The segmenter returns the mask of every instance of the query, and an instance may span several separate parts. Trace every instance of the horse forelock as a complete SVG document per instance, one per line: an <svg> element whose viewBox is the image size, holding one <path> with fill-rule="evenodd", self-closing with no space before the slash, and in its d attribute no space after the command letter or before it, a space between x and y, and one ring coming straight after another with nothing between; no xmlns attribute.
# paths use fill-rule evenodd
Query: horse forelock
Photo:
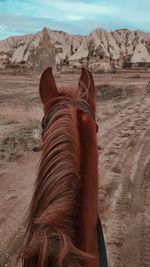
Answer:
<svg viewBox="0 0 150 267"><path fill-rule="evenodd" d="M69 97L75 99L79 99L80 97L80 91L78 86L66 86L68 85L64 86L62 85L60 86L59 86L58 90L60 94L65 95L63 96Z"/></svg>
<svg viewBox="0 0 150 267"><path fill-rule="evenodd" d="M49 110L55 101L57 102L58 98L62 97L62 98L71 100L78 101L84 101L88 96L88 89L85 85L84 83L80 83L80 89L79 86L62 86L62 85L58 87L59 97L53 99L48 101L47 102L44 108L46 114Z"/></svg>

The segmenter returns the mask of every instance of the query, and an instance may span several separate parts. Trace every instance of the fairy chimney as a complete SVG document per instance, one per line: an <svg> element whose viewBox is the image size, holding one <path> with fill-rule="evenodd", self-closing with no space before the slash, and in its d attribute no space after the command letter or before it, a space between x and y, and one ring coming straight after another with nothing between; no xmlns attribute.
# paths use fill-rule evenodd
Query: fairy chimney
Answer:
<svg viewBox="0 0 150 267"><path fill-rule="evenodd" d="M42 38L38 47L35 51L34 49L33 58L34 58L33 63L33 70L34 74L41 75L41 73L48 67L53 67L51 68L55 69L56 62L55 57L55 49L51 42L51 40L46 27L43 30L42 34Z"/></svg>

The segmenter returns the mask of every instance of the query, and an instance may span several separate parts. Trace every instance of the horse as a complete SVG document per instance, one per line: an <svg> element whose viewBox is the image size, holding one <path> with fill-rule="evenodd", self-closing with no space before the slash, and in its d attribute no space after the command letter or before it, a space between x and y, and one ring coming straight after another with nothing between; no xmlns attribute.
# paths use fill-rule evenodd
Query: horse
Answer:
<svg viewBox="0 0 150 267"><path fill-rule="evenodd" d="M22 267L107 267L106 255L101 227L98 217L98 156L96 132L97 126L95 121L96 103L96 91L94 81L91 72L86 68L82 68L77 90L72 89L68 90L64 89L59 93L52 71L50 67L45 70L41 76L39 88L39 92L44 111L44 116L42 122L42 126L43 130L42 135L43 142L42 147L42 153L37 178L35 184L35 188L28 214L26 234L22 256ZM104 262L100 251L101 238L103 245L103 249L105 256Z"/></svg>

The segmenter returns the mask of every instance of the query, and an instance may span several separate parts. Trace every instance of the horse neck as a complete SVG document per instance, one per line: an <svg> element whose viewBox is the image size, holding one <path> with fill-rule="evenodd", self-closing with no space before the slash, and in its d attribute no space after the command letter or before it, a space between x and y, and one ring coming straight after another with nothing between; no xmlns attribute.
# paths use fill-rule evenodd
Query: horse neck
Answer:
<svg viewBox="0 0 150 267"><path fill-rule="evenodd" d="M96 246L93 242L96 227L97 211L97 157L97 150L95 128L92 118L74 108L66 108L56 113L47 128L44 137L43 152L35 187L35 191L31 203L28 221L26 248L30 247L30 255L27 249L23 267L32 266L48 267L52 261L57 262L59 266L63 265L63 262L67 255L77 255L73 258L86 257L84 252L95 254ZM72 256L67 258L66 266L70 266L68 261L72 262ZM49 247L54 248L50 251ZM93 267L97 266L92 263ZM33 250L31 246L33 244ZM33 265L32 262L36 263Z"/></svg>
<svg viewBox="0 0 150 267"><path fill-rule="evenodd" d="M98 159L97 142L95 124L90 116L86 114L83 114L83 112L79 112L79 130L80 134L81 154L81 174L82 186L81 199L80 222L80 249L96 256L97 258L91 262L92 261L87 261L85 264L86 267L95 267L99 266L98 259L97 237L96 228L98 213Z"/></svg>

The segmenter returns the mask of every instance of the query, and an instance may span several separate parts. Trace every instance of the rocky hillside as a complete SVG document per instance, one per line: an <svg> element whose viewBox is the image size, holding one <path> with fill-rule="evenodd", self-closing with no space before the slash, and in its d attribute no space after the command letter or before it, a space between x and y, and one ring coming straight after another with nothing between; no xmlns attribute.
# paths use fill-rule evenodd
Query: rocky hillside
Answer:
<svg viewBox="0 0 150 267"><path fill-rule="evenodd" d="M126 64L150 64L150 33L146 33L139 31L130 31L126 29L117 30L113 32L109 32L101 28L95 29L87 36L72 35L64 32L51 30L44 28L43 30L34 34L26 35L22 36L10 37L4 40L0 40L0 68L4 68L12 66L24 66L34 68L39 72L39 68L34 67L41 64L44 65L43 61L47 58L53 58L50 61L50 65L59 67L64 65L71 66L80 66L81 64L85 64L94 69L97 70L107 71L113 68L121 68ZM41 57L39 51L44 51L44 56Z"/></svg>

